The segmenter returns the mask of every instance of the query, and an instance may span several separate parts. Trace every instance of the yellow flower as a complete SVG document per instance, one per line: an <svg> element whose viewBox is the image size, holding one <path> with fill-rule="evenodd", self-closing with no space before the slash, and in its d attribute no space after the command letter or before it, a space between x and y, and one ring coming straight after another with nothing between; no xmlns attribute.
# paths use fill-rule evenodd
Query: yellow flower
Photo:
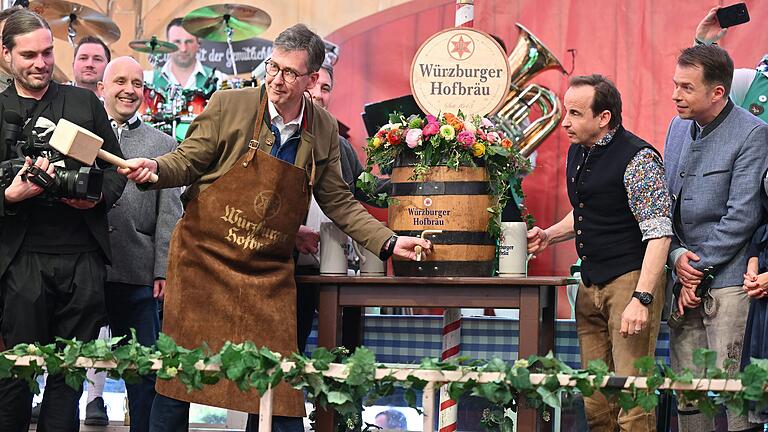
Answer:
<svg viewBox="0 0 768 432"><path fill-rule="evenodd" d="M472 151L474 156L476 157L480 157L484 155L485 153L485 147L482 143L476 143L472 145Z"/></svg>
<svg viewBox="0 0 768 432"><path fill-rule="evenodd" d="M370 145L373 149L375 149L379 148L382 143L382 141L379 137L375 137L371 140Z"/></svg>
<svg viewBox="0 0 768 432"><path fill-rule="evenodd" d="M439 130L440 134L444 139L449 141L455 138L455 129L450 125L442 125Z"/></svg>

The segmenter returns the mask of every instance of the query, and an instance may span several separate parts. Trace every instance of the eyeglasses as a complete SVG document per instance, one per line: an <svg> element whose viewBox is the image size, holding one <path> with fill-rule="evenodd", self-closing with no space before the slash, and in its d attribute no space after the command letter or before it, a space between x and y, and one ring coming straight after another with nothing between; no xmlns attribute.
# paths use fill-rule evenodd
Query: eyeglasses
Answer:
<svg viewBox="0 0 768 432"><path fill-rule="evenodd" d="M310 75L310 73L300 74L293 70L288 68L281 68L269 58L266 62L266 72L269 76L276 77L282 71L283 80L287 83L291 83L295 82L297 78L303 76Z"/></svg>

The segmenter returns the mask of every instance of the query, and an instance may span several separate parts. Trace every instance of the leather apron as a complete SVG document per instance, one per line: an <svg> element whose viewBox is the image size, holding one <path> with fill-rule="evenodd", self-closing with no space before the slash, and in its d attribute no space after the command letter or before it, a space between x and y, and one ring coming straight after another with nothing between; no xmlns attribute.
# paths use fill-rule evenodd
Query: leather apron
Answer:
<svg viewBox="0 0 768 432"><path fill-rule="evenodd" d="M179 345L192 349L206 344L214 351L219 351L226 341L238 343L248 340L285 355L296 351L296 290L292 255L297 231L307 214L314 174L314 153L311 173L276 158L259 149L258 137L263 123L267 97L263 95L253 137L247 153L227 172L187 204L184 214L173 232L170 247L162 331L172 337ZM175 380L167 381L158 380L156 386L158 393L175 399L258 414L259 396L257 391L242 392L228 379L189 394L184 385ZM303 417L305 413L303 394L282 382L274 391L273 415Z"/></svg>

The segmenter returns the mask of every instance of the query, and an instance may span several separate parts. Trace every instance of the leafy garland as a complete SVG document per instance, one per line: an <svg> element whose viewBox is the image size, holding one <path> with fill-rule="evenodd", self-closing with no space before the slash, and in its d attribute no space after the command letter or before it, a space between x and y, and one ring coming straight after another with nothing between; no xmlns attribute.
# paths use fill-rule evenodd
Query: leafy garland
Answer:
<svg viewBox="0 0 768 432"><path fill-rule="evenodd" d="M125 343L118 338L85 342L57 338L56 345L20 344L0 354L0 379L17 378L26 381L33 392L40 392L36 378L44 372L43 367L51 374L63 374L68 385L78 389L86 378L86 368L105 370L110 377L135 383L141 375L153 373L153 367L158 364L157 377L164 380L177 379L191 392L226 379L232 381L243 391L254 389L260 394L284 381L294 388L305 391L308 400L317 407L335 409L341 416L340 431L376 428L361 421L362 404L371 405L378 399L392 394L397 386L403 388L408 406L417 409L417 391L423 391L428 382L409 375L406 381L399 381L393 376L375 380L376 369L384 366L376 363L374 353L363 346L350 353L342 347L330 351L318 347L310 357L294 353L287 358L250 342L236 344L228 342L215 354L206 346L190 350L177 345L169 336L161 333L156 345L148 348L139 344L134 333ZM511 430L512 415L521 403L538 410L548 421L547 407L560 407L561 395L579 392L586 396L593 394L605 377L611 375L605 363L593 360L585 370L574 370L550 354L546 356L534 356L511 363L496 359L485 362L462 359L449 363L430 358L424 358L416 368L420 370L486 373L500 373L505 380L481 383L471 379L447 384L449 393L455 401L464 395L480 396L494 405L483 414L482 424L489 430ZM716 366L716 352L700 349L693 353L693 364L703 371L703 378L713 379L736 378L741 380L742 390L733 392L720 392L709 398L707 390L678 392L678 397L696 406L703 412L714 416L717 405L724 405L738 413L745 413L753 403L758 409L768 406L768 360L755 359L741 372L732 377L727 371L735 365L729 362L721 369ZM695 379L691 371L675 374L668 365L645 356L634 363L649 388L639 389L633 384L628 390L601 388L602 393L616 396L623 409L639 406L648 412L658 405L657 391L664 382L689 384ZM347 376L343 379L323 375L333 363L342 363L347 369ZM531 383L533 373L546 375L538 386ZM571 385L563 385L557 375L570 375ZM30 359L28 365L16 365L18 355ZM99 367L99 361L115 362L115 368ZM286 372L280 367L285 360L295 363Z"/></svg>

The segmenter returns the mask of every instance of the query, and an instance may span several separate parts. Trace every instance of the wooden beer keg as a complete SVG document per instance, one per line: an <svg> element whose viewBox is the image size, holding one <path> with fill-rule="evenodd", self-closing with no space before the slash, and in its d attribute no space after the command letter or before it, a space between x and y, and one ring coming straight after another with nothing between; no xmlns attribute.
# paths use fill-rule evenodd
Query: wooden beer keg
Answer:
<svg viewBox="0 0 768 432"><path fill-rule="evenodd" d="M415 181L408 178L413 177L413 167L394 167L391 177L393 203L389 205L388 226L399 235L420 236L425 230L442 232L423 235L434 244L432 253L422 261L412 261L393 257L393 271L396 276L493 276L496 242L488 233L489 214L486 209L493 205L494 197L489 194L489 183L485 167L460 167L457 171L446 166L431 167L430 172Z"/></svg>

